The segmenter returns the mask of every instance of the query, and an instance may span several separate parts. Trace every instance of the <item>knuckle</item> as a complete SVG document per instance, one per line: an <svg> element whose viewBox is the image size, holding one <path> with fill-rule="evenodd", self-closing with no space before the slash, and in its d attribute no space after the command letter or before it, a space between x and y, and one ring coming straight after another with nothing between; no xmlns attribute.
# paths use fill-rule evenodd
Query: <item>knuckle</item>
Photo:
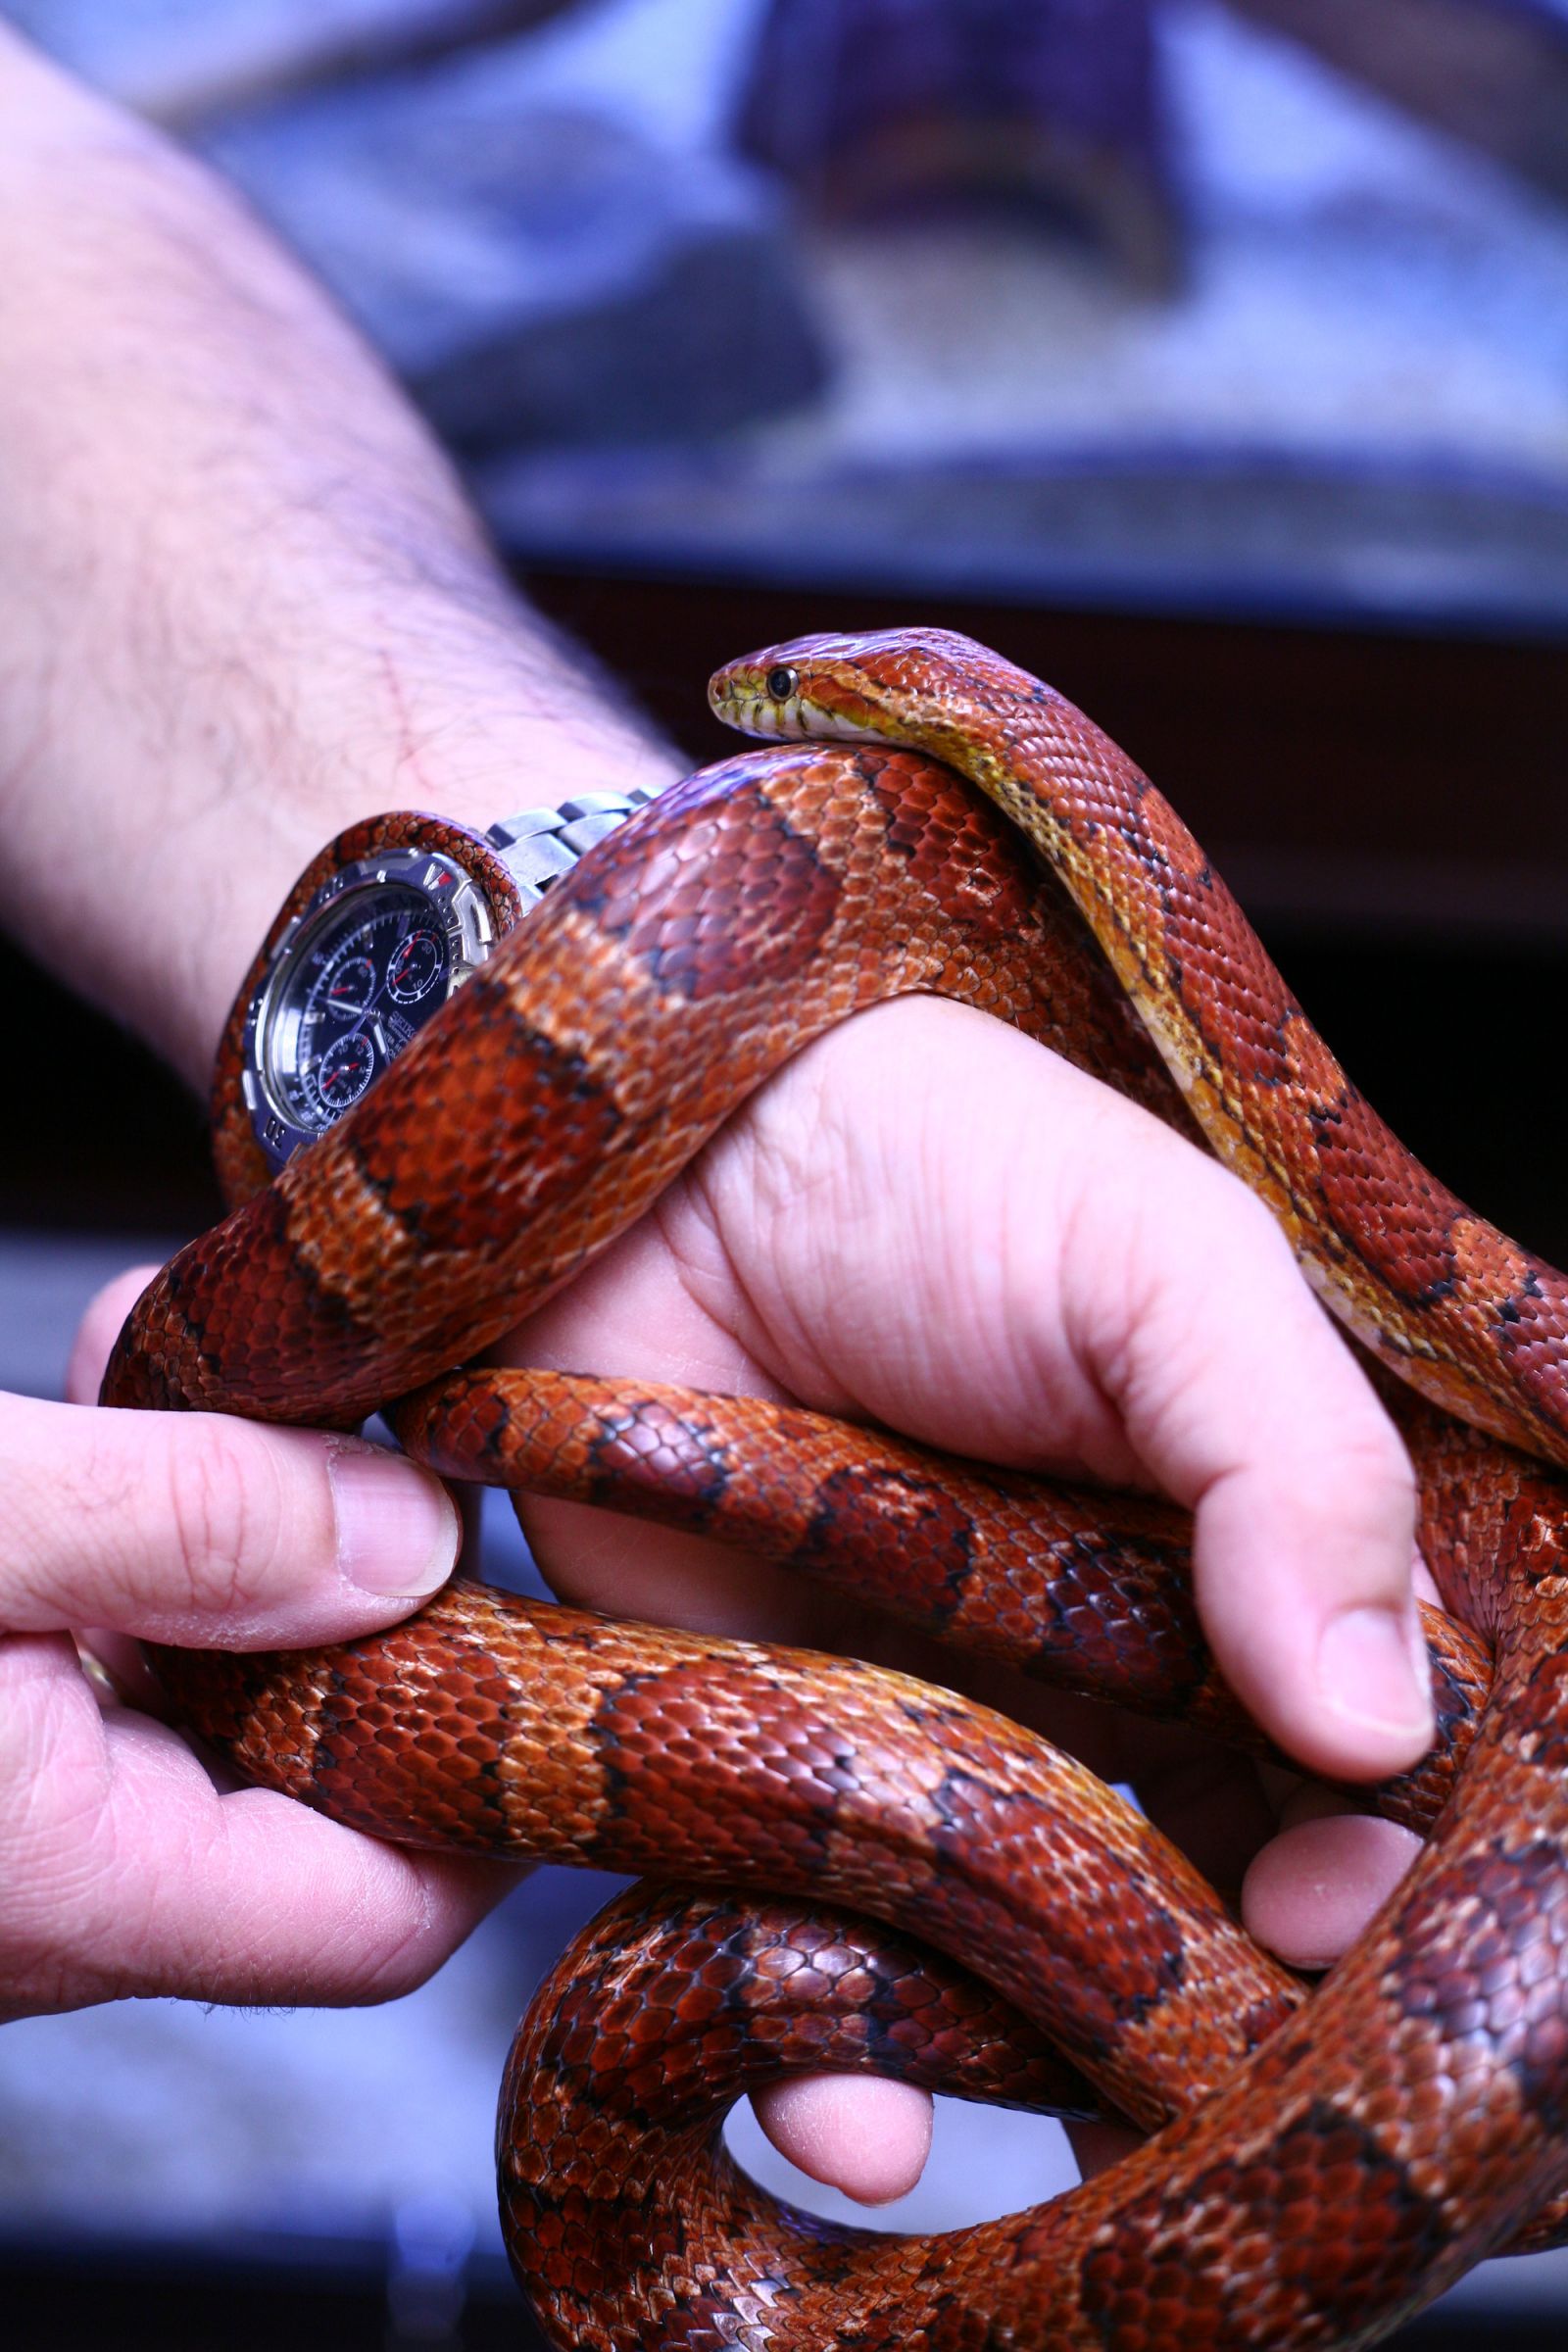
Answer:
<svg viewBox="0 0 1568 2352"><path fill-rule="evenodd" d="M1322 1594L1340 1604L1358 1593L1367 1598L1390 1596L1407 1587L1414 1537L1416 1493L1411 1467L1393 1429L1379 1430L1379 1411L1369 1398L1366 1414L1321 1431L1316 1441L1299 1447L1289 1460L1255 1470L1253 1484L1265 1490L1269 1514L1276 1524L1291 1527L1318 1563Z"/></svg>
<svg viewBox="0 0 1568 2352"><path fill-rule="evenodd" d="M1238 1172L1213 1158L1195 1153L1190 1173L1194 1203L1209 1225L1209 1239L1233 1253L1243 1250L1266 1264L1299 1273L1298 1263L1277 1216Z"/></svg>
<svg viewBox="0 0 1568 2352"><path fill-rule="evenodd" d="M235 1612L255 1597L276 1556L283 1512L279 1479L267 1448L258 1445L237 1424L231 1429L216 1418L199 1429L191 1422L178 1429L167 1454L167 1485L163 1500L172 1574L179 1579L188 1603L204 1610Z"/></svg>
<svg viewBox="0 0 1568 2352"><path fill-rule="evenodd" d="M1355 1497L1355 1513L1371 1533L1401 1537L1407 1543L1412 1542L1417 1499L1417 1482L1411 1462L1396 1431L1375 1406L1341 1442L1338 1451L1340 1492L1348 1498Z"/></svg>

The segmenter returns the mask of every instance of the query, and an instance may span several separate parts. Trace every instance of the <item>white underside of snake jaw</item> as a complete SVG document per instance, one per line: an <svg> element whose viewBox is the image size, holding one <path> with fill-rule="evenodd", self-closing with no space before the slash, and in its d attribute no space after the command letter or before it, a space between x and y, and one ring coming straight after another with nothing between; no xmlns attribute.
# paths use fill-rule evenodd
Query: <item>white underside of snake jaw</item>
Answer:
<svg viewBox="0 0 1568 2352"><path fill-rule="evenodd" d="M888 741L886 731L861 723L857 723L845 716L808 705L795 707L793 721L786 726L786 732L803 734L814 738L875 743Z"/></svg>
<svg viewBox="0 0 1568 2352"><path fill-rule="evenodd" d="M883 732L793 697L785 704L762 699L741 701L720 714L741 731L769 739L821 739L879 743L886 740Z"/></svg>

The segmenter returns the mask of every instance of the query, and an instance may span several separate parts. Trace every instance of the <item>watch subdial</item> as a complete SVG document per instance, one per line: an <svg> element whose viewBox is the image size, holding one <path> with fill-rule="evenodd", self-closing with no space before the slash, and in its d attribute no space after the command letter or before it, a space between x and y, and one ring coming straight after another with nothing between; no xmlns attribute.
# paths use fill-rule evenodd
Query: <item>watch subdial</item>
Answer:
<svg viewBox="0 0 1568 2352"><path fill-rule="evenodd" d="M388 993L397 1004L413 1004L425 997L441 976L447 961L444 943L434 930L422 927L409 933L391 954L387 973Z"/></svg>
<svg viewBox="0 0 1568 2352"><path fill-rule="evenodd" d="M353 1031L339 1038L323 1052L314 1073L317 1088L329 1119L334 1120L365 1092L375 1072L376 1056L372 1039L363 1031Z"/></svg>
<svg viewBox="0 0 1568 2352"><path fill-rule="evenodd" d="M375 992L375 971L369 956L360 955L347 959L333 974L325 993L326 1001L334 1014L357 1019L368 1011Z"/></svg>

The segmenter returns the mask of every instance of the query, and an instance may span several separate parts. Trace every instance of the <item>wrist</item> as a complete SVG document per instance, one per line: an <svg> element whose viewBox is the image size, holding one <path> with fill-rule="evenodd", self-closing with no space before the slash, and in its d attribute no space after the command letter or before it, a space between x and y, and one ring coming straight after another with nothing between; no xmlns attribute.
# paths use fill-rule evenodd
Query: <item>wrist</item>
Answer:
<svg viewBox="0 0 1568 2352"><path fill-rule="evenodd" d="M454 821L479 835L523 808L561 807L588 793L638 795L659 788L682 771L676 756L621 719L609 699L598 713L579 707L567 717L519 706L516 696L462 697L456 707L445 692L416 696L406 674L393 692L388 670L390 710L384 725L334 746L329 756L302 757L287 790L255 790L238 812L231 798L208 806L190 839L193 863L205 880L205 916L191 928L185 969L170 971L163 1003L148 1006L146 1032L194 1086L206 1090L220 1034L257 951L299 875L333 838L369 816L412 809Z"/></svg>
<svg viewBox="0 0 1568 2352"><path fill-rule="evenodd" d="M37 957L144 1036L202 1088L225 1012L277 907L309 858L349 823L393 808L422 808L480 829L525 806L664 779L676 763L510 589L444 458L365 345L219 180L0 34L0 277L8 291L8 338L0 400L0 915Z"/></svg>
<svg viewBox="0 0 1568 2352"><path fill-rule="evenodd" d="M377 645L350 600L322 612L321 628L341 636L341 653L236 677L226 708L212 704L207 724L181 729L160 764L127 760L109 727L55 743L41 731L32 763L13 770L18 791L4 807L10 873L0 884L0 912L38 958L139 1034L204 1094L221 1028L251 961L296 877L332 838L367 817L409 808L448 818L477 833L525 807L560 806L586 793L657 789L682 770L676 754L640 728L614 690L549 649L549 676L541 674L537 623L500 588L494 617L444 613L421 628L408 612ZM64 871L65 888L31 886L51 860ZM77 811L68 848L61 845L59 811Z"/></svg>

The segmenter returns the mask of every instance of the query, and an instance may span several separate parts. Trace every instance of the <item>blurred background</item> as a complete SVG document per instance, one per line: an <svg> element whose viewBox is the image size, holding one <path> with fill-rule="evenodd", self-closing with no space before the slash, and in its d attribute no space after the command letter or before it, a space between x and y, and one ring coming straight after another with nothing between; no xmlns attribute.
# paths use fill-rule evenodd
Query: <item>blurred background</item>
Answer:
<svg viewBox="0 0 1568 2352"><path fill-rule="evenodd" d="M0 13L228 172L363 321L456 452L532 596L600 654L696 760L718 751L702 686L726 655L803 629L933 620L981 635L1086 706L1167 790L1249 906L1313 1014L1378 1105L1447 1180L1538 1250L1567 1259L1556 1016L1568 956L1563 636L1568 633L1568 0L0 0ZM526 1991L605 1885L543 1872L423 1993L379 2013L276 2017L129 2003L0 2034L0 2295L8 2343L44 2345L464 2345L525 2341L498 2251L488 2138L502 2053ZM76 1310L99 1279L135 1255L160 1255L216 1214L198 1110L127 1041L1 946L13 1100L30 1104L0 1162L0 1387L55 1394ZM940 2227L1035 2200L1070 2176L1051 2127L947 2109L930 2180L888 2226ZM1561 2346L1568 2260L1488 2266L1401 2342ZM777 2185L786 2172L740 2124L746 2155ZM527 1580L519 1545L493 1522L503 1571Z"/></svg>

